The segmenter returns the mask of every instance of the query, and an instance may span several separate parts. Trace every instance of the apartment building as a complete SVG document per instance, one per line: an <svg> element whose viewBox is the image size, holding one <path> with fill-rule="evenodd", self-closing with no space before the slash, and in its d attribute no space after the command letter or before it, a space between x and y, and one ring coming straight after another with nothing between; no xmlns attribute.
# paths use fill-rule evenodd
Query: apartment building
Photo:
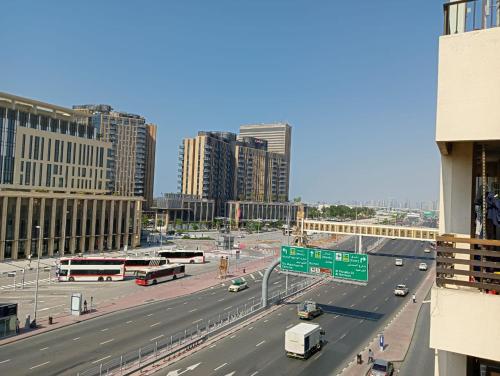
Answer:
<svg viewBox="0 0 500 376"><path fill-rule="evenodd" d="M102 140L111 143L111 147L108 158L109 158L108 185L106 189L119 195L128 196L144 196L146 206L151 205L153 198L156 134L156 125L148 124L143 116L113 110L111 106L104 104L90 104L88 105L74 105L73 109L90 117L91 124L96 130Z"/></svg>
<svg viewBox="0 0 500 376"><path fill-rule="evenodd" d="M430 346L436 350L436 376L500 375L500 250L499 201L500 188L500 10L497 2L467 0L444 3L444 32L439 41L438 93L437 98L436 141L441 155L440 198L440 236L437 244L436 281L431 291L431 315Z"/></svg>
<svg viewBox="0 0 500 376"><path fill-rule="evenodd" d="M286 123L271 123L267 124L260 124L244 125L240 126L239 140L245 137L251 137L267 141L267 150L275 155L273 166L275 175L275 192L273 200L282 201L288 201L290 174L291 148L291 126Z"/></svg>
<svg viewBox="0 0 500 376"><path fill-rule="evenodd" d="M69 254L117 249L127 245L133 247L139 244L141 204L143 199L107 194L108 157L111 144L100 139L97 131L87 116L71 109L5 93L0 94L0 260L24 258L39 251L44 255Z"/></svg>

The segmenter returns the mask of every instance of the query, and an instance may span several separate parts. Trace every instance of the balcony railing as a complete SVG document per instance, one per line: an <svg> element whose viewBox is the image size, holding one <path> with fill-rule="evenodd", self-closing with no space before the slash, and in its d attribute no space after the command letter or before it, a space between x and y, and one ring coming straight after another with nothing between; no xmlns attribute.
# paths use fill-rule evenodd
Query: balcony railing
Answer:
<svg viewBox="0 0 500 376"><path fill-rule="evenodd" d="M500 2L497 0L458 0L460 1L449 2L444 4L444 35L448 35L496 27L500 26Z"/></svg>
<svg viewBox="0 0 500 376"><path fill-rule="evenodd" d="M468 238L459 238L452 235L437 236L436 278L436 282L438 286L446 287L450 285L455 287L460 286L465 286L478 289L484 292L493 292L500 293L500 240L492 240Z"/></svg>

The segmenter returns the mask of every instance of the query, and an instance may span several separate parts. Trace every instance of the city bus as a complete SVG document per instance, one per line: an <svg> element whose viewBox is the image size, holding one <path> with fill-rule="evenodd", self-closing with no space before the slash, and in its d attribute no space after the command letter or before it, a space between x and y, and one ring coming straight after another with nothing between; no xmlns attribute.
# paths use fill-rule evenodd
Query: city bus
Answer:
<svg viewBox="0 0 500 376"><path fill-rule="evenodd" d="M191 264L196 263L204 263L205 259L204 252L197 250L169 250L163 251L158 252L158 255L167 259L167 262L180 263L187 263Z"/></svg>
<svg viewBox="0 0 500 376"><path fill-rule="evenodd" d="M185 266L176 264L171 264L149 269L145 269L137 271L137 276L135 282L139 285L144 286L153 285L170 280L174 280L181 277L185 276Z"/></svg>
<svg viewBox="0 0 500 376"><path fill-rule="evenodd" d="M167 264L167 259L163 257L127 257L125 261L125 272L135 272L139 270L156 267L161 266Z"/></svg>
<svg viewBox="0 0 500 376"><path fill-rule="evenodd" d="M125 258L97 257L61 257L58 263L57 270L58 281L70 281L68 282L81 281L120 281L124 279L125 275Z"/></svg>

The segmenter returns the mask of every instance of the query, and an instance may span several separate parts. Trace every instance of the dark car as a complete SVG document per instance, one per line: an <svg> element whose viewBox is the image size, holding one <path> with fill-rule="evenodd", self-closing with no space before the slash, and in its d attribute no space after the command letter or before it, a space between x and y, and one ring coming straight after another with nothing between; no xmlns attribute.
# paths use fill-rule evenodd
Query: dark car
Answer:
<svg viewBox="0 0 500 376"><path fill-rule="evenodd" d="M375 359L375 360L370 370L369 375L372 376L392 376L394 372L394 367L392 362L390 362L380 359Z"/></svg>

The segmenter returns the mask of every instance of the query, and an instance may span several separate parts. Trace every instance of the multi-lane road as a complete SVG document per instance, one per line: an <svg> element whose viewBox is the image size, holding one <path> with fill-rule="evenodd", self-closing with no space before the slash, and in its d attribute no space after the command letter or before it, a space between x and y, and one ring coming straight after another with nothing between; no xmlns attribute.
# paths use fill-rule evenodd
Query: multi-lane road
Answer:
<svg viewBox="0 0 500 376"><path fill-rule="evenodd" d="M252 375L336 375L345 365L347 361L352 359L357 351L376 335L386 321L408 298L395 297L392 293L396 284L405 283L413 292L426 273L418 270L418 263L423 260L412 257L429 257L423 252L426 245L420 242L398 240L390 241L379 251L383 256L372 255L370 261L370 280L367 286L359 286L334 282L325 284L311 291L300 299L313 299L322 305L326 313L314 320L325 329L328 343L322 350L307 361L286 358L284 350L284 333L286 329L298 323L295 304L288 304L257 322L245 327L231 336L220 341L213 347L205 349L157 373L157 375L174 375L182 372L186 376L220 375L225 376ZM394 256L406 257L404 267L395 267ZM195 365L194 369L186 371L187 368Z"/></svg>

